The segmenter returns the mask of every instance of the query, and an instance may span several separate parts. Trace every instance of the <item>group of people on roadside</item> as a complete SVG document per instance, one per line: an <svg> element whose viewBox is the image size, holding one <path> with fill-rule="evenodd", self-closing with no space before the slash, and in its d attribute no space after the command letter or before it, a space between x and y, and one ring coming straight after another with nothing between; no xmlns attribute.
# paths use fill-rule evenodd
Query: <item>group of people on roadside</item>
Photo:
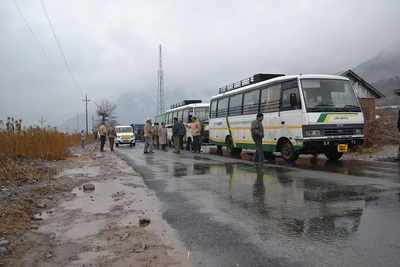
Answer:
<svg viewBox="0 0 400 267"><path fill-rule="evenodd" d="M111 125L107 127L104 122L99 126L98 131L100 139L100 151L103 152L105 151L104 148L107 138L108 140L110 149L113 153L114 149L114 141L116 137L116 131L115 127Z"/></svg>
<svg viewBox="0 0 400 267"><path fill-rule="evenodd" d="M191 148L192 152L196 153L200 153L201 149L201 128L202 128L200 120L193 116L190 123L185 124L177 118L173 118L172 135L172 140L174 147L174 153L179 153L183 147L183 139L187 132L187 129L190 129L193 140L192 141ZM144 149L144 153L153 153L154 147L161 150L166 151L168 143L167 132L167 127L163 121L160 126L157 122L153 125L150 119L146 121L144 128L144 136L145 142Z"/></svg>
<svg viewBox="0 0 400 267"><path fill-rule="evenodd" d="M145 141L144 149L144 153L154 153L154 146L156 149L160 149L160 146L163 151L166 151L167 143L167 129L165 125L165 123L161 123L161 127L158 123L154 123L153 127L152 122L149 118L145 123L144 130L144 143Z"/></svg>

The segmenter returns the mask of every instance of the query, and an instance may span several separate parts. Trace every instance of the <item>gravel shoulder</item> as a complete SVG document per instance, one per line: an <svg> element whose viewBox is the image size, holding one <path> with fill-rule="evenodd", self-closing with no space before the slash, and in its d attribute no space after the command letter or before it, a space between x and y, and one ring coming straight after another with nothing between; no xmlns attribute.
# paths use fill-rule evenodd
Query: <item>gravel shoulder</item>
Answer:
<svg viewBox="0 0 400 267"><path fill-rule="evenodd" d="M142 177L112 152L99 153L93 146L84 151L76 150L74 156L64 161L47 163L57 170L56 174L36 184L21 185L17 188L3 187L0 196L1 204L11 208L15 205L26 205L22 212L12 212L6 209L3 217L7 219L1 228L0 241L3 240L5 250L0 256L0 266L191 266L185 256L185 250L177 240L174 230L162 219L159 202L153 191L149 190L144 183Z"/></svg>
<svg viewBox="0 0 400 267"><path fill-rule="evenodd" d="M382 146L369 148L364 150L347 154L344 155L344 159L364 160L365 161L379 161L394 162L398 161L398 152L399 146L397 145L384 145Z"/></svg>

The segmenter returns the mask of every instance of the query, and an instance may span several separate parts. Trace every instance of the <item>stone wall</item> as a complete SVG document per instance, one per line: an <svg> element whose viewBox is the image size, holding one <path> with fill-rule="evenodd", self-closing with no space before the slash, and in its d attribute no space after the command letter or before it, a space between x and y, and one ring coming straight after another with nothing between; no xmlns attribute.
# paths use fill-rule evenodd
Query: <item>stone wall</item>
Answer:
<svg viewBox="0 0 400 267"><path fill-rule="evenodd" d="M375 98L359 98L359 99L362 109L364 116L364 123L365 121L364 129L365 143L367 146L371 146L373 141L371 137L372 132L373 134L373 129L371 128L375 127L374 122L376 119L376 109Z"/></svg>

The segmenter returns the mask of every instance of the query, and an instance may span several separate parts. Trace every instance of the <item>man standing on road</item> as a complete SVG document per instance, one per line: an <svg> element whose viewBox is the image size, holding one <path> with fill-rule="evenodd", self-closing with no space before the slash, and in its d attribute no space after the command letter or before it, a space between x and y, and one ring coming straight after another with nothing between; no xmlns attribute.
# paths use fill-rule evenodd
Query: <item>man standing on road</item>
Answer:
<svg viewBox="0 0 400 267"><path fill-rule="evenodd" d="M145 124L144 129L144 136L145 142L144 149L144 153L153 153L153 130L152 123L150 119L148 119Z"/></svg>
<svg viewBox="0 0 400 267"><path fill-rule="evenodd" d="M104 146L106 141L107 129L104 123L104 122L100 125L99 129L100 141L100 151L103 152L104 152Z"/></svg>
<svg viewBox="0 0 400 267"><path fill-rule="evenodd" d="M85 130L81 130L80 137L80 144L82 149L85 149L85 145L86 135L84 131Z"/></svg>
<svg viewBox="0 0 400 267"><path fill-rule="evenodd" d="M192 149L194 153L200 153L201 146L200 142L201 128L201 124L199 120L195 117L193 117L193 121L190 125L191 131L191 133L193 137L193 145Z"/></svg>
<svg viewBox="0 0 400 267"><path fill-rule="evenodd" d="M263 115L262 113L258 113L255 120L251 123L251 134L256 146L256 152L254 157L254 161L260 164L262 164L264 160L264 154L262 145L262 141L264 136L264 130L262 121L263 119Z"/></svg>
<svg viewBox="0 0 400 267"><path fill-rule="evenodd" d="M108 130L108 137L110 149L113 153L114 150L114 141L116 137L116 129L112 126L110 126Z"/></svg>
<svg viewBox="0 0 400 267"><path fill-rule="evenodd" d="M164 122L162 122L161 124L161 128L160 126L158 131L159 141L160 146L161 144L161 149L164 151L166 151L167 141L167 129Z"/></svg>
<svg viewBox="0 0 400 267"><path fill-rule="evenodd" d="M153 128L154 132L153 137L153 143L156 149L159 149L159 125L156 121L156 123L154 123L154 127Z"/></svg>
<svg viewBox="0 0 400 267"><path fill-rule="evenodd" d="M178 118L175 117L172 131L173 129L173 136L174 146L175 148L174 153L180 153L181 147L181 141L185 133L185 127L181 121L178 121Z"/></svg>

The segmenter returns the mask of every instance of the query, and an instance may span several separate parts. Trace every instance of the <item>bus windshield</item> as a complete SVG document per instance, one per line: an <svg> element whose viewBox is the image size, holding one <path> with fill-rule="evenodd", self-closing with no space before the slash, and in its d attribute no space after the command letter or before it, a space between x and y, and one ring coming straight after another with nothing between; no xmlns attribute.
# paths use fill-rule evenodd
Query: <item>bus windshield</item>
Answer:
<svg viewBox="0 0 400 267"><path fill-rule="evenodd" d="M133 132L133 128L129 126L125 127L116 127L116 132L119 133L129 133Z"/></svg>
<svg viewBox="0 0 400 267"><path fill-rule="evenodd" d="M342 111L346 111L361 112L361 109L359 105L353 89L349 81L345 80L321 79L302 79L301 82L306 106L308 112Z"/></svg>
<svg viewBox="0 0 400 267"><path fill-rule="evenodd" d="M195 116L201 121L208 121L209 113L209 108L207 107L202 107L200 108L196 108L195 111Z"/></svg>

